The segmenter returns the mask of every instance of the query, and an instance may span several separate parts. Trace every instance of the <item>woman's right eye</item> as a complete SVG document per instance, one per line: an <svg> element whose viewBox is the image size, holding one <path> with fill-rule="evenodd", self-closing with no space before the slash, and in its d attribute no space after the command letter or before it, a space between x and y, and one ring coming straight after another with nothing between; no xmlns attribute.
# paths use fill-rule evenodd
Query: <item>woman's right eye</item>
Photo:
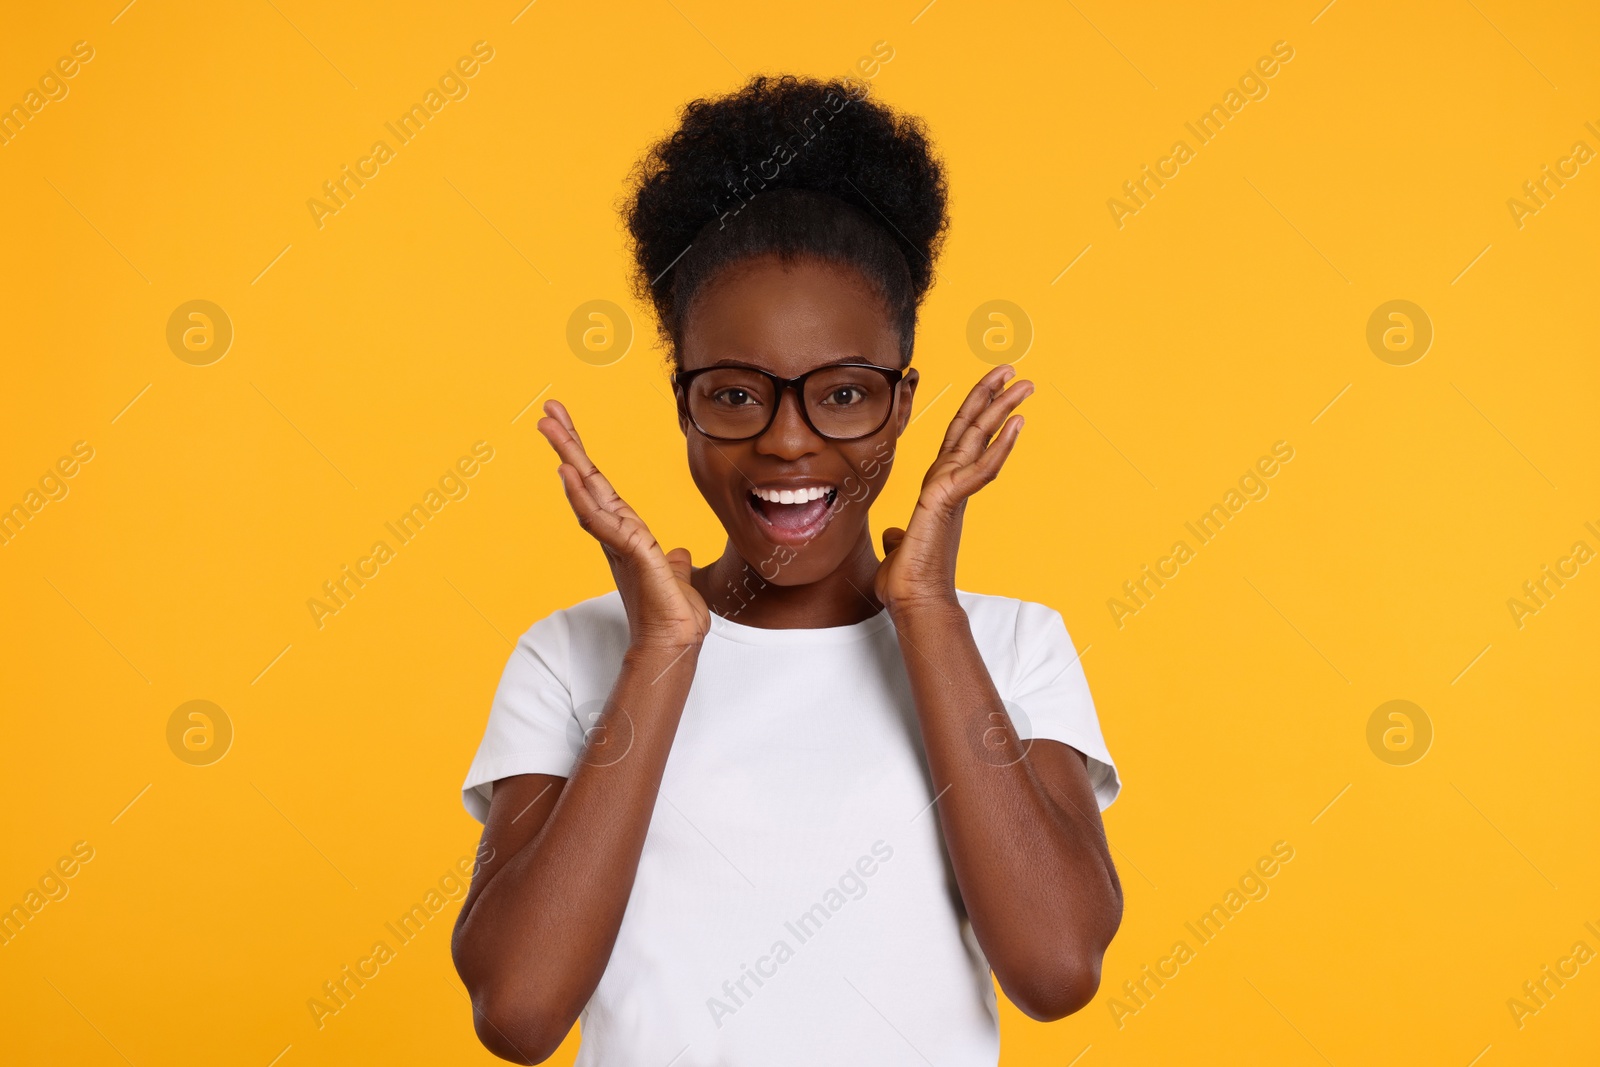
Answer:
<svg viewBox="0 0 1600 1067"><path fill-rule="evenodd" d="M712 397L714 402L730 406L742 406L748 402L746 398L750 398L752 394L741 388L732 387L713 392Z"/></svg>

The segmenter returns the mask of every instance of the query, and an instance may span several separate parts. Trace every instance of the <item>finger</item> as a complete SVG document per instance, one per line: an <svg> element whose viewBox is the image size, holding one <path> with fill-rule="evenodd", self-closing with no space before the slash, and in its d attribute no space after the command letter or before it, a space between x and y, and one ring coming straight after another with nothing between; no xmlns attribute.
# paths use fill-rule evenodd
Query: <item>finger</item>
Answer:
<svg viewBox="0 0 1600 1067"><path fill-rule="evenodd" d="M1007 380L1016 373L1010 364L1003 364L988 372L976 383L963 402L948 429L940 448L941 453L954 447L971 424L988 405Z"/></svg>
<svg viewBox="0 0 1600 1067"><path fill-rule="evenodd" d="M993 441L975 462L957 472L953 480L957 491L965 498L996 479L1004 464L1014 448L1024 421L1023 416L1017 415L1007 420Z"/></svg>
<svg viewBox="0 0 1600 1067"><path fill-rule="evenodd" d="M572 463L583 476L593 466L571 420L570 416L558 402L552 400L547 406L553 408L553 412L538 420L536 427L545 437L564 462Z"/></svg>
<svg viewBox="0 0 1600 1067"><path fill-rule="evenodd" d="M678 580L686 583L690 582L692 571L692 559L690 551L686 548L677 548L666 554L666 560L674 575Z"/></svg>
<svg viewBox="0 0 1600 1067"><path fill-rule="evenodd" d="M658 544L650 531L631 509L624 506L611 510L596 502L588 487L575 469L564 463L558 470L569 499L581 527L598 541L610 553L642 561L651 572L667 565Z"/></svg>
<svg viewBox="0 0 1600 1067"><path fill-rule="evenodd" d="M555 412L538 421L537 428L545 436L564 463L571 464L588 487L596 502L608 510L617 510L620 497L589 456L577 436L569 415L557 401L550 401L547 406L555 408Z"/></svg>
<svg viewBox="0 0 1600 1067"><path fill-rule="evenodd" d="M893 553L903 541L906 535L906 530L899 528L890 528L883 531L882 536L885 558Z"/></svg>
<svg viewBox="0 0 1600 1067"><path fill-rule="evenodd" d="M970 462L977 459L996 431L1010 414L1034 391L1033 382L1026 380L1017 382L993 399L990 403L975 419L950 452Z"/></svg>
<svg viewBox="0 0 1600 1067"><path fill-rule="evenodd" d="M557 470L570 505L579 522L580 527L607 546L619 550L623 549L623 518L614 512L601 506L596 502L578 471L570 464L562 463Z"/></svg>
<svg viewBox="0 0 1600 1067"><path fill-rule="evenodd" d="M570 413L561 402L552 398L542 407L546 414L556 419L578 443L583 448L581 438L576 429Z"/></svg>

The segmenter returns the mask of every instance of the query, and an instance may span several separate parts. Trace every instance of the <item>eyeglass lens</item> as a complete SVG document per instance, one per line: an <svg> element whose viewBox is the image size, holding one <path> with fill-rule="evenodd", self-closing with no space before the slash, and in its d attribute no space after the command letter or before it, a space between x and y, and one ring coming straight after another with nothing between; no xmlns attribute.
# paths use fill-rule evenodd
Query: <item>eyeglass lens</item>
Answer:
<svg viewBox="0 0 1600 1067"><path fill-rule="evenodd" d="M893 401L893 384L883 375L869 369L845 366L820 368L806 379L803 389L806 412L817 431L827 437L844 438L863 436L878 430L886 420ZM702 431L716 437L740 438L759 434L771 421L775 399L773 382L761 374L742 368L726 367L699 374L688 384L689 413Z"/></svg>

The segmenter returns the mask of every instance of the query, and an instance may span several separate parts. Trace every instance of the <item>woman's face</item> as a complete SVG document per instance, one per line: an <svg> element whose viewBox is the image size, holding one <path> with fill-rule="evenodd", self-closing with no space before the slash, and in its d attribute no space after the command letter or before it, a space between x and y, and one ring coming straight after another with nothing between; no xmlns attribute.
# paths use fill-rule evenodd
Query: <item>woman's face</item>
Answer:
<svg viewBox="0 0 1600 1067"><path fill-rule="evenodd" d="M785 390L772 425L761 436L745 441L712 440L684 421L690 470L695 483L724 526L737 553L766 580L780 585L810 584L827 576L868 545L867 512L888 478L896 441L908 422L918 374L910 369L896 391L893 412L884 427L869 437L848 441L829 440L814 432L802 416L797 390ZM788 379L829 363L858 362L900 368L899 336L881 300L855 269L806 258L786 265L774 255L739 262L711 282L696 298L685 321L681 349L685 372L727 362L747 364ZM759 500L755 491L806 488L823 487L832 493L810 506Z"/></svg>

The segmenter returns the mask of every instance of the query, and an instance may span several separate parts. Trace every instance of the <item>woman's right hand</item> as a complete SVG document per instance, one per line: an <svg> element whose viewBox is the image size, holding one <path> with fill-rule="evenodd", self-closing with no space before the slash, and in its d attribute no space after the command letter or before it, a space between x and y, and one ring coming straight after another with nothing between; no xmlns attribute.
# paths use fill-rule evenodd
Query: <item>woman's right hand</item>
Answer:
<svg viewBox="0 0 1600 1067"><path fill-rule="evenodd" d="M648 528L634 510L622 500L587 455L568 412L560 402L552 399L544 404L545 416L536 425L563 461L557 471L579 524L601 543L626 609L630 630L630 642L633 649L681 652L685 647L700 647L710 627L710 609L690 581L692 566L690 551L680 547L665 554Z"/></svg>

